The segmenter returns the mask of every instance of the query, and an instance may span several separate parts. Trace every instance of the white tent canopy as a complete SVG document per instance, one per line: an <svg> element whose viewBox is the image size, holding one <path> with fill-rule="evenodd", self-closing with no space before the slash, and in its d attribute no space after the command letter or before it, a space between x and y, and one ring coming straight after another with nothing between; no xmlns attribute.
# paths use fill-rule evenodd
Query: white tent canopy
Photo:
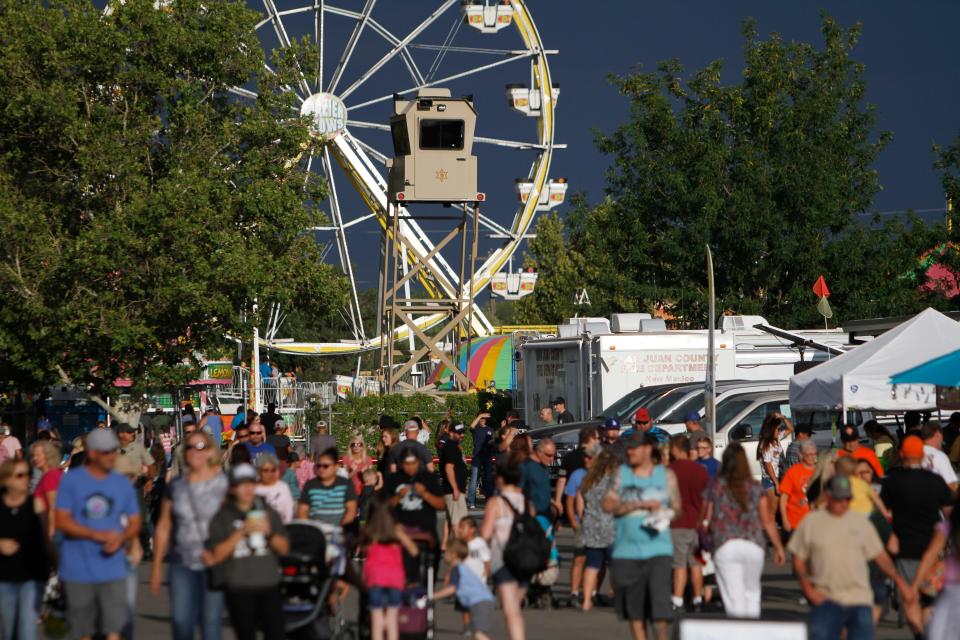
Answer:
<svg viewBox="0 0 960 640"><path fill-rule="evenodd" d="M915 384L892 385L889 380L892 375L960 348L960 324L929 307L908 321L882 334L874 340L791 378L789 386L790 405L794 410L813 409L828 409L892 411L922 410L936 408L936 389L933 385Z"/></svg>

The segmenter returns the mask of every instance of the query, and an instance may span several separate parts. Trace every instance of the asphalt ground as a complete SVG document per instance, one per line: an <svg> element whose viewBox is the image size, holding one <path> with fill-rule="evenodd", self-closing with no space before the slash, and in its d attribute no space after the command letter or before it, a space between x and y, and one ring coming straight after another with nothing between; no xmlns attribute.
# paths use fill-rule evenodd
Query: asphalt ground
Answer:
<svg viewBox="0 0 960 640"><path fill-rule="evenodd" d="M547 609L525 609L527 637L533 640L546 639L555 640L591 638L620 638L629 637L626 624L617 620L612 608L600 606L587 613L561 606ZM763 620L800 621L805 619L808 608L800 603L801 595L799 587L787 566L777 568L768 558L763 577L762 616ZM140 581L135 619L135 638L144 640L165 639L171 636L169 621L169 600L165 584L162 594L155 596L149 591L149 565L142 564L139 571ZM465 639L461 614L454 610L452 601L447 600L436 604L436 638L442 640ZM562 604L569 592L569 565L572 553L572 536L569 529L561 529L558 537L562 566L559 580L552 593ZM890 612L877 628L877 640L907 639L912 637L906 627L898 628L895 612ZM347 620L356 620L357 599L352 592L346 603ZM492 638L507 638L502 618L498 610ZM722 609L714 605L699 615L707 618L723 616ZM233 640L234 636L226 617L224 623L224 640ZM608 590L605 584L601 592ZM718 592L714 600L720 600ZM694 613L683 614L693 617Z"/></svg>

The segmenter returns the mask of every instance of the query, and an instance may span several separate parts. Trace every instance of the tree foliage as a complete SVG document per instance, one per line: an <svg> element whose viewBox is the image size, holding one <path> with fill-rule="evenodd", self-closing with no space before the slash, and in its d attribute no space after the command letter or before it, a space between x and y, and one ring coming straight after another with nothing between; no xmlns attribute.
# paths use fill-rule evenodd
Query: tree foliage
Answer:
<svg viewBox="0 0 960 640"><path fill-rule="evenodd" d="M526 320L559 320L556 290L572 298L568 282L550 266L555 250L584 265L577 272L588 281L592 315L617 311L666 311L681 326L702 326L706 317L705 245L712 247L719 309L742 313L758 313L789 327L818 322L811 284L823 272L835 295L830 299L842 317L911 312L924 302L908 276L918 268L917 253L930 246L932 231L919 223L864 226L862 218L881 185L873 163L891 135L875 130L875 107L865 103L864 67L851 56L860 34L860 27L844 28L825 15L822 22L823 45L784 41L777 33L761 39L750 21L744 26L744 71L740 82L724 85L720 60L688 75L677 60L662 63L655 73L637 72L611 80L630 103L630 119L610 134L598 134L597 145L612 161L607 174L607 199L595 207L574 206L567 220L568 242L556 248L531 243L531 255L543 271ZM563 232L550 225L552 241Z"/></svg>
<svg viewBox="0 0 960 640"><path fill-rule="evenodd" d="M0 287L6 294L0 310L0 377L34 389L55 380L58 373L105 393L116 378L130 378L138 388L179 381L194 374L182 363L225 349L224 335L247 335L262 311L274 300L323 318L343 304L345 285L321 260L315 241L302 231L321 222L316 203L324 198L324 184L306 175L299 158L315 144L284 86L293 83L296 64L292 57L273 56L274 74L264 72L264 55L253 29L258 14L230 0L174 0L157 11L153 0L126 0L105 14L87 0L0 2L0 211ZM258 99L237 99L226 90L235 85L257 92Z"/></svg>

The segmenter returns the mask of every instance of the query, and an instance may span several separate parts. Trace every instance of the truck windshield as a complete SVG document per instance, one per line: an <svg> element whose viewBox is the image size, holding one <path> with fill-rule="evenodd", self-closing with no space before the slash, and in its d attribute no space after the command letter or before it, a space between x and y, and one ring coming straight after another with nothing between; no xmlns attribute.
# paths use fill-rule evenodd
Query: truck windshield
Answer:
<svg viewBox="0 0 960 640"><path fill-rule="evenodd" d="M655 396L663 390L647 387L641 387L629 393L610 405L604 410L602 415L610 417L615 417L619 418L639 406L649 398Z"/></svg>
<svg viewBox="0 0 960 640"><path fill-rule="evenodd" d="M703 392L693 394L687 399L665 416L658 419L658 422L672 424L684 422L687 414L693 411L701 411L704 407L704 396Z"/></svg>
<svg viewBox="0 0 960 640"><path fill-rule="evenodd" d="M721 429L736 416L750 405L754 400L750 398L733 398L723 402L719 402L716 411L717 415L716 426L717 432Z"/></svg>

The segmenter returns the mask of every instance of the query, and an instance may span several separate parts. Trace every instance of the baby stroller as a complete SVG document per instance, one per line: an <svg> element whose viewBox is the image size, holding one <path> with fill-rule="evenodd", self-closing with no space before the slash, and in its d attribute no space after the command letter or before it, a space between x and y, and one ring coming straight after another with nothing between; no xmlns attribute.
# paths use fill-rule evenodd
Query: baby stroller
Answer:
<svg viewBox="0 0 960 640"><path fill-rule="evenodd" d="M417 544L419 551L417 558L417 575L413 576L407 575L408 587L403 591L399 615L399 630L401 640L413 640L432 639L435 633L434 628L435 613L433 599L435 563L435 541L431 536L408 530L408 534Z"/></svg>
<svg viewBox="0 0 960 640"><path fill-rule="evenodd" d="M533 576L528 587L526 595L522 604L525 608L544 609L557 608L558 603L553 593L553 587L558 581L560 566L558 549L556 545L553 525L549 519L544 516L537 516L537 521L544 530L546 536L551 545L549 562L546 568Z"/></svg>
<svg viewBox="0 0 960 640"><path fill-rule="evenodd" d="M354 637L347 625L340 607L335 613L330 609L329 596L337 574L337 565L343 556L342 549L338 550L339 529L318 522L307 520L295 520L286 525L286 532L290 541L290 552L280 559L282 574L280 586L287 637L305 640L348 640Z"/></svg>

